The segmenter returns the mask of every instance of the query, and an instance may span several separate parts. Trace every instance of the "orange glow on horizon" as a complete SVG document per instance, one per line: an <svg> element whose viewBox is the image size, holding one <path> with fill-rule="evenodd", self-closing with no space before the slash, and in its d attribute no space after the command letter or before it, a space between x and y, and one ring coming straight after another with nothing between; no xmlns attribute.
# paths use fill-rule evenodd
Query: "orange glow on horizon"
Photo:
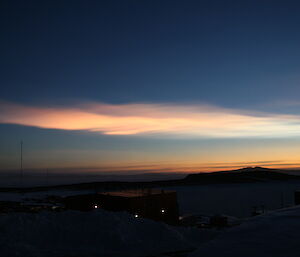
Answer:
<svg viewBox="0 0 300 257"><path fill-rule="evenodd" d="M300 169L300 162L291 162L283 161L281 162L264 161L260 162L237 162L215 163L178 163L150 164L116 164L97 166L72 166L52 167L47 167L48 170L53 171L76 173L82 173L95 174L99 173L104 174L132 174L155 173L180 173L184 174L208 172L225 171L230 170L234 170L247 167L259 167L279 169L289 169L291 170L296 169ZM37 167L35 168L30 168L30 170L43 170L46 168Z"/></svg>
<svg viewBox="0 0 300 257"><path fill-rule="evenodd" d="M206 149L199 140L199 146L193 140L179 141L174 140L158 145L145 146L145 151L134 148L129 148L117 150L96 148L88 149L75 148L61 149L40 149L32 152L30 158L27 162L31 168L57 168L77 170L91 171L158 172L205 172L236 169L248 166L258 166L278 168L289 168L300 167L298 160L300 153L297 140L300 135L300 117L296 115L287 115L273 114L227 109L211 106L184 106L149 104L135 104L113 105L94 103L77 105L73 107L36 107L0 102L0 124L14 124L37 127L46 129L77 130L103 134L111 137L118 136L162 137L169 137L173 139L200 138L240 138L236 140L228 140L211 143L203 142L210 146ZM12 167L16 164L13 159L7 159L5 167ZM264 139L271 138L266 145ZM173 145L179 147L174 149Z"/></svg>

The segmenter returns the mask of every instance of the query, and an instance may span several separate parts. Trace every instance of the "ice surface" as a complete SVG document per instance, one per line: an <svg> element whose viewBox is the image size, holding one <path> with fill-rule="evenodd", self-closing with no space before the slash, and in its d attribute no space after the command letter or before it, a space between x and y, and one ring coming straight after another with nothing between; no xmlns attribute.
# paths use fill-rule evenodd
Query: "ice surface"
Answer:
<svg viewBox="0 0 300 257"><path fill-rule="evenodd" d="M300 185L299 181L284 181L282 182L263 182L251 183L229 184L203 185L169 187L165 189L176 190L181 214L203 214L207 215L220 214L224 214L237 217L250 217L254 206L258 206L259 208L263 205L266 210L273 210L294 205L294 192L300 189Z"/></svg>

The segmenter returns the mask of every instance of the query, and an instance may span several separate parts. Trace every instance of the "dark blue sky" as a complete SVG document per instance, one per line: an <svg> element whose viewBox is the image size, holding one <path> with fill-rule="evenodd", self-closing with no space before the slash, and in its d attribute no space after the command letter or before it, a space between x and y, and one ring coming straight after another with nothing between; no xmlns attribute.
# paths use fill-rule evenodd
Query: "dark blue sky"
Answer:
<svg viewBox="0 0 300 257"><path fill-rule="evenodd" d="M1 14L1 99L26 102L50 101L68 98L95 100L113 103L140 102L206 102L220 105L245 107L258 103L286 99L298 99L299 92L300 42L299 26L300 22L300 5L298 1L120 1L2 1Z"/></svg>
<svg viewBox="0 0 300 257"><path fill-rule="evenodd" d="M0 8L1 53L0 64L0 101L31 106L69 106L73 103L90 102L117 104L139 103L177 105L207 104L235 110L246 110L299 115L300 77L300 1L212 1L132 1L128 0L112 1L12 1L1 1ZM87 166L101 165L96 160L120 163L169 163L175 160L181 163L200 163L268 161L294 162L296 156L295 151L299 136L285 140L280 138L278 130L282 124L299 124L296 116L292 122L277 124L276 116L270 126L264 129L264 133L275 126L277 139L253 139L249 144L249 138L230 139L200 138L196 140L172 138L157 139L145 137L112 136L60 130L56 131L45 125L43 129L21 126L22 122L3 122L0 109L0 122L20 125L0 124L0 168L15 168L19 141L22 137L28 148L28 167ZM285 150L286 156L276 150L281 147ZM284 128L283 138L291 131ZM292 160L287 157L290 152L294 153ZM123 115L122 110L118 110L118 114ZM171 113L179 111L179 107Z"/></svg>

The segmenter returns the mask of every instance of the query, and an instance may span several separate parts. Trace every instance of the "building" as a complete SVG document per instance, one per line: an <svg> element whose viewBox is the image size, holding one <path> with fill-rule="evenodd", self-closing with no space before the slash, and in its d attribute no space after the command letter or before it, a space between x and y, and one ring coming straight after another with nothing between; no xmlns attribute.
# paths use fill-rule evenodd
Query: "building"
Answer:
<svg viewBox="0 0 300 257"><path fill-rule="evenodd" d="M72 209L84 211L87 211L99 208L112 211L126 211L132 214L137 218L142 217L165 222L171 224L178 224L178 208L177 195L176 191L169 191L154 189L148 189L146 190L120 191L114 192L109 192L92 194L71 196L65 198L64 202L67 209Z"/></svg>
<svg viewBox="0 0 300 257"><path fill-rule="evenodd" d="M299 205L300 203L300 190L296 190L298 191L295 191L294 198L295 202L295 205Z"/></svg>

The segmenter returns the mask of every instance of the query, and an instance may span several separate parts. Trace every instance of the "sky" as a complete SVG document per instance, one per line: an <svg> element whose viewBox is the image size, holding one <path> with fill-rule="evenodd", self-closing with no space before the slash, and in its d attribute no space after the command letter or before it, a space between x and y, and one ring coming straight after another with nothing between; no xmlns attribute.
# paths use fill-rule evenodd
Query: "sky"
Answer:
<svg viewBox="0 0 300 257"><path fill-rule="evenodd" d="M25 169L55 169L87 171L182 171L186 172L225 169L247 166L300 167L300 84L300 32L300 3L296 1L213 1L140 1L136 0L104 1L4 1L0 3L0 30L1 34L0 67L0 170L11 170L20 168L20 141L23 140L24 164Z"/></svg>

